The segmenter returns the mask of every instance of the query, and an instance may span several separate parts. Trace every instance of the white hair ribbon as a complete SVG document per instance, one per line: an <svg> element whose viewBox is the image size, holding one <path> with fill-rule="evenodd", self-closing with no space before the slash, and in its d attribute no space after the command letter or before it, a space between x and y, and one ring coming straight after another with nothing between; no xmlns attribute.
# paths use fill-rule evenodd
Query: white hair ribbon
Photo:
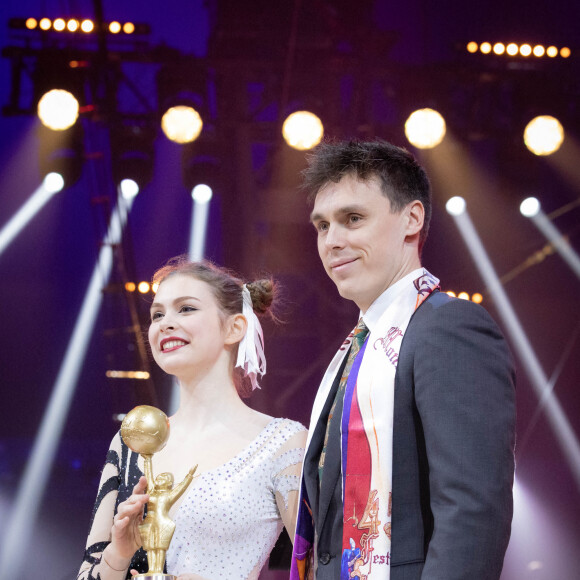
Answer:
<svg viewBox="0 0 580 580"><path fill-rule="evenodd" d="M245 283L242 287L243 308L242 313L247 321L247 330L239 345L237 360L235 366L243 369L245 376L249 377L252 384L252 390L260 388L257 381L258 372L262 377L266 372L266 362L264 350L264 345L263 332L259 321L254 311L250 293Z"/></svg>

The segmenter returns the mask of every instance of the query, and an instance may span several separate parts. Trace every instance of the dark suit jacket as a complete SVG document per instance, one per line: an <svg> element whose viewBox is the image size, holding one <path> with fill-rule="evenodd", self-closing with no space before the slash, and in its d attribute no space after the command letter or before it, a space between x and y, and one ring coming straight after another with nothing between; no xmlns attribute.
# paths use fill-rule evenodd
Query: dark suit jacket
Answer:
<svg viewBox="0 0 580 580"><path fill-rule="evenodd" d="M391 580L496 580L500 575L511 526L515 428L515 382L513 366L506 342L493 320L482 307L435 292L414 312L402 342L396 374L394 409ZM318 540L316 554L317 580L339 580L342 545L342 512L339 441L336 434L331 433L326 455L323 486L318 495L317 466L328 412L340 371L305 455L304 476L312 506Z"/></svg>

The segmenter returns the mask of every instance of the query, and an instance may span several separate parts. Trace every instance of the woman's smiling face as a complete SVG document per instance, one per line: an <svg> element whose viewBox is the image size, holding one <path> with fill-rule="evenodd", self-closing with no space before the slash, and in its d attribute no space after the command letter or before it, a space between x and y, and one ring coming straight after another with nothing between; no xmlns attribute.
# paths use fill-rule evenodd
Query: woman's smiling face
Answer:
<svg viewBox="0 0 580 580"><path fill-rule="evenodd" d="M167 278L160 284L151 308L151 323L149 329L149 341L155 362L166 372L179 377L206 371L216 363L224 351L226 334L223 322L224 316L214 296L212 289L207 283L185 274L176 274Z"/></svg>

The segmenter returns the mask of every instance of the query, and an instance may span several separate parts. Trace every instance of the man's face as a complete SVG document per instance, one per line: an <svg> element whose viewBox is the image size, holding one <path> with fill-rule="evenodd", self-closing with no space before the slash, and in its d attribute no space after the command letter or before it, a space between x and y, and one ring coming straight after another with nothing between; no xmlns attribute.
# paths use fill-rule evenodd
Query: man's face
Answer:
<svg viewBox="0 0 580 580"><path fill-rule="evenodd" d="M354 301L363 312L390 286L420 265L415 235L415 243L410 243L409 236L416 234L422 225L417 220L412 207L417 207L418 202L411 203L397 213L391 211L390 200L382 193L377 179L362 181L353 176L346 176L338 183L329 183L317 193L311 218L318 235L318 251L326 272L335 283L341 296Z"/></svg>

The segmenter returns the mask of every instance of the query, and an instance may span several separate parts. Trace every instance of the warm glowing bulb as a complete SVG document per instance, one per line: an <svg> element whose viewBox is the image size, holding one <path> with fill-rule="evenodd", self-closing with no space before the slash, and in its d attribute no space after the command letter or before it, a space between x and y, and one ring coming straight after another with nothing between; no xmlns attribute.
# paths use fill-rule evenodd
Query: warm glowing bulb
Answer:
<svg viewBox="0 0 580 580"><path fill-rule="evenodd" d="M511 43L507 45L506 51L508 55L513 56L517 55L519 50L519 46L515 43Z"/></svg>
<svg viewBox="0 0 580 580"><path fill-rule="evenodd" d="M81 30L86 33L91 33L94 29L94 23L90 20L89 19L85 19L81 24Z"/></svg>
<svg viewBox="0 0 580 580"><path fill-rule="evenodd" d="M496 55L500 55L504 54L505 50L505 45L502 43L495 43L493 47L493 51Z"/></svg>
<svg viewBox="0 0 580 580"><path fill-rule="evenodd" d="M551 46L547 48L546 52L548 57L553 58L557 56L558 55L558 51L557 47L553 46Z"/></svg>
<svg viewBox="0 0 580 580"><path fill-rule="evenodd" d="M536 45L535 47L534 45L533 52L534 56L539 57L540 57L544 56L545 52L546 52L544 46L540 45Z"/></svg>
<svg viewBox="0 0 580 580"><path fill-rule="evenodd" d="M480 51L485 54L489 54L491 52L492 48L491 44L489 42L485 42L480 45Z"/></svg>
<svg viewBox="0 0 580 580"><path fill-rule="evenodd" d="M123 25L123 32L126 34L130 34L134 33L135 29L135 25L133 23L129 22L128 22Z"/></svg>
<svg viewBox="0 0 580 580"><path fill-rule="evenodd" d="M147 282L143 281L138 284L138 291L143 294L146 294L150 289L150 284Z"/></svg>
<svg viewBox="0 0 580 580"><path fill-rule="evenodd" d="M159 282L156 282L152 284L151 289L153 293L156 293L158 289L160 284Z"/></svg>
<svg viewBox="0 0 580 580"><path fill-rule="evenodd" d="M79 104L76 98L70 92L60 89L53 89L43 95L38 104L38 115L42 123L47 127L53 130L65 130L72 126L77 120L79 112Z"/></svg>
<svg viewBox="0 0 580 580"><path fill-rule="evenodd" d="M533 197L529 197L521 202L520 207L520 213L524 216L529 218L536 216L539 212L541 208L540 202L537 198Z"/></svg>
<svg viewBox="0 0 580 580"><path fill-rule="evenodd" d="M446 210L449 214L454 216L458 216L464 213L466 208L466 203L463 197L458 196L454 196L447 201L445 206Z"/></svg>
<svg viewBox="0 0 580 580"><path fill-rule="evenodd" d="M129 282L125 283L125 290L128 292L134 292L136 288L136 284L133 282Z"/></svg>
<svg viewBox="0 0 580 580"><path fill-rule="evenodd" d="M121 25L119 22L115 21L114 21L109 24L109 31L114 34L118 34L121 30Z"/></svg>
<svg viewBox="0 0 580 580"><path fill-rule="evenodd" d="M527 57L531 55L532 53L532 49L531 45L527 44L523 44L519 47L519 51L521 55L522 56Z"/></svg>
<svg viewBox="0 0 580 580"><path fill-rule="evenodd" d="M535 118L529 122L524 131L524 141L528 149L533 153L540 156L550 155L559 149L564 139L564 130L560 122L554 117L547 115L543 115Z"/></svg>
<svg viewBox="0 0 580 580"><path fill-rule="evenodd" d="M58 18L54 20L53 27L55 30L60 32L64 30L66 28L66 24L63 18Z"/></svg>
<svg viewBox="0 0 580 580"><path fill-rule="evenodd" d="M571 52L570 48L566 47L564 47L560 49L560 56L563 58L568 58L571 56Z"/></svg>
<svg viewBox="0 0 580 580"><path fill-rule="evenodd" d="M460 292L457 296L457 298L464 300L469 300L470 298L468 293L466 292Z"/></svg>
<svg viewBox="0 0 580 580"><path fill-rule="evenodd" d="M478 44L476 42L472 41L467 44L467 51L472 54L477 52L478 48Z"/></svg>
<svg viewBox="0 0 580 580"><path fill-rule="evenodd" d="M194 108L187 106L179 105L179 106L169 108L162 117L161 126L164 133L170 140L181 144L195 141L199 136L203 127L203 122L200 115Z"/></svg>
<svg viewBox="0 0 580 580"><path fill-rule="evenodd" d="M32 30L36 28L37 24L38 24L36 19L34 18L28 18L26 21L25 25L27 29Z"/></svg>
<svg viewBox="0 0 580 580"><path fill-rule="evenodd" d="M449 291L451 290L447 291L446 290L446 294L452 297L456 297L456 293L453 291Z"/></svg>
<svg viewBox="0 0 580 580"><path fill-rule="evenodd" d="M78 20L74 19L70 19L67 23L67 28L70 32L74 32L78 30L79 28L79 24Z"/></svg>
<svg viewBox="0 0 580 580"><path fill-rule="evenodd" d="M441 114L434 110L429 108L425 108L414 112L410 115L405 124L405 133L410 143L416 147L422 149L430 149L440 144L444 137L446 132L446 126L445 121Z"/></svg>
<svg viewBox="0 0 580 580"><path fill-rule="evenodd" d="M308 111L297 111L288 116L284 122L282 129L283 136L287 144L291 147L298 150L308 150L319 144L323 136L324 130L322 122L318 116Z"/></svg>
<svg viewBox="0 0 580 580"><path fill-rule="evenodd" d="M479 304L480 304L483 302L483 298L482 294L478 293L474 293L471 298L472 302Z"/></svg>
<svg viewBox="0 0 580 580"><path fill-rule="evenodd" d="M52 24L50 19L46 18L42 18L40 21L39 26L41 29L46 31L50 29Z"/></svg>

